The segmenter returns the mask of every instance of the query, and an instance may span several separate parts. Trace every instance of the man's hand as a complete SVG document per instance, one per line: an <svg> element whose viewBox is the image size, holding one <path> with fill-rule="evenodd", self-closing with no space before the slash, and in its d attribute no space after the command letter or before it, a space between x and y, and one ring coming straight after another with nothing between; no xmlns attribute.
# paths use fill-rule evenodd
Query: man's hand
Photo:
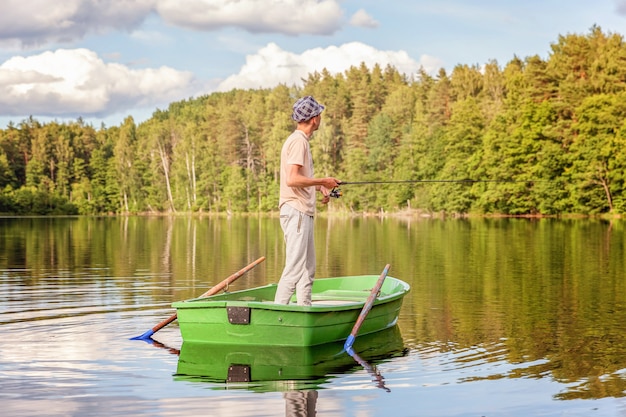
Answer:
<svg viewBox="0 0 626 417"><path fill-rule="evenodd" d="M327 188L323 186L320 186L319 190L323 195L323 199L321 200L322 204L327 204L330 200L330 190Z"/></svg>
<svg viewBox="0 0 626 417"><path fill-rule="evenodd" d="M320 179L321 183L320 185L323 187L327 188L327 190L331 190L336 187L341 183L341 181L333 177L326 177L328 178L324 178Z"/></svg>

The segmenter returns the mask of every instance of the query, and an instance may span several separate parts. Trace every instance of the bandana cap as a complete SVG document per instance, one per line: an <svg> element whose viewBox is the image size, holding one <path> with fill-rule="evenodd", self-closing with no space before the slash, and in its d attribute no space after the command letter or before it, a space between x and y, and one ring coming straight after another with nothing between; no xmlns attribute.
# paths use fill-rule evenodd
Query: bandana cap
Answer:
<svg viewBox="0 0 626 417"><path fill-rule="evenodd" d="M303 122L308 120L320 114L326 107L320 104L311 96L304 96L294 103L293 108L292 119L298 122Z"/></svg>

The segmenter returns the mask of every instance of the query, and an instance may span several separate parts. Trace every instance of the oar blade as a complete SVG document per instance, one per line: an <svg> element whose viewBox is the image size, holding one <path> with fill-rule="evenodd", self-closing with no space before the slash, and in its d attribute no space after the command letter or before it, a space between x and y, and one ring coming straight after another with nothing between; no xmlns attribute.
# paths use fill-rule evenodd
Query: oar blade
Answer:
<svg viewBox="0 0 626 417"><path fill-rule="evenodd" d="M144 340L148 341L154 333L155 332L151 329L142 334L142 335L131 338L130 340Z"/></svg>
<svg viewBox="0 0 626 417"><path fill-rule="evenodd" d="M354 335L350 334L346 340L344 344L344 352L345 350L348 354L353 355L354 351L353 351L352 347L356 338Z"/></svg>

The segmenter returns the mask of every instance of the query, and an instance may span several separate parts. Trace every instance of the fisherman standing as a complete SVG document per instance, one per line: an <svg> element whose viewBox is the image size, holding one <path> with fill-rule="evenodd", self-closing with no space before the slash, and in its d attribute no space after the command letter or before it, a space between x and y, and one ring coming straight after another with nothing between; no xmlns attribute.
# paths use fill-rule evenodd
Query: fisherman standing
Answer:
<svg viewBox="0 0 626 417"><path fill-rule="evenodd" d="M305 96L296 101L293 107L292 119L297 122L296 130L286 139L281 150L280 173L280 196L279 203L281 227L283 231L286 247L286 257L285 266L275 296L275 303L288 304L295 291L298 305L311 305L311 290L315 274L316 262L314 242L314 218L316 207L316 191L320 191L323 196L321 202L326 205L330 199L329 192L342 182L333 177L321 178L314 178L312 154L310 148L311 135L320 127L321 114L325 107L317 102L312 96Z"/></svg>

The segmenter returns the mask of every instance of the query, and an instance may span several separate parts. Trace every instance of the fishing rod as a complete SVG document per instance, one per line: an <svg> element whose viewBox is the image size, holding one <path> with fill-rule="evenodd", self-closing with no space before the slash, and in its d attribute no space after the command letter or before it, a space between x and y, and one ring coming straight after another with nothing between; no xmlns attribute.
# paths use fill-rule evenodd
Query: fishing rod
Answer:
<svg viewBox="0 0 626 417"><path fill-rule="evenodd" d="M427 180L397 180L375 181L343 181L339 182L339 185L356 185L379 184L392 184L415 183L524 183L533 182L535 181L521 180L477 180L467 179L445 180L425 179ZM330 197L338 198L343 195L342 191L338 187L334 187L329 194Z"/></svg>

